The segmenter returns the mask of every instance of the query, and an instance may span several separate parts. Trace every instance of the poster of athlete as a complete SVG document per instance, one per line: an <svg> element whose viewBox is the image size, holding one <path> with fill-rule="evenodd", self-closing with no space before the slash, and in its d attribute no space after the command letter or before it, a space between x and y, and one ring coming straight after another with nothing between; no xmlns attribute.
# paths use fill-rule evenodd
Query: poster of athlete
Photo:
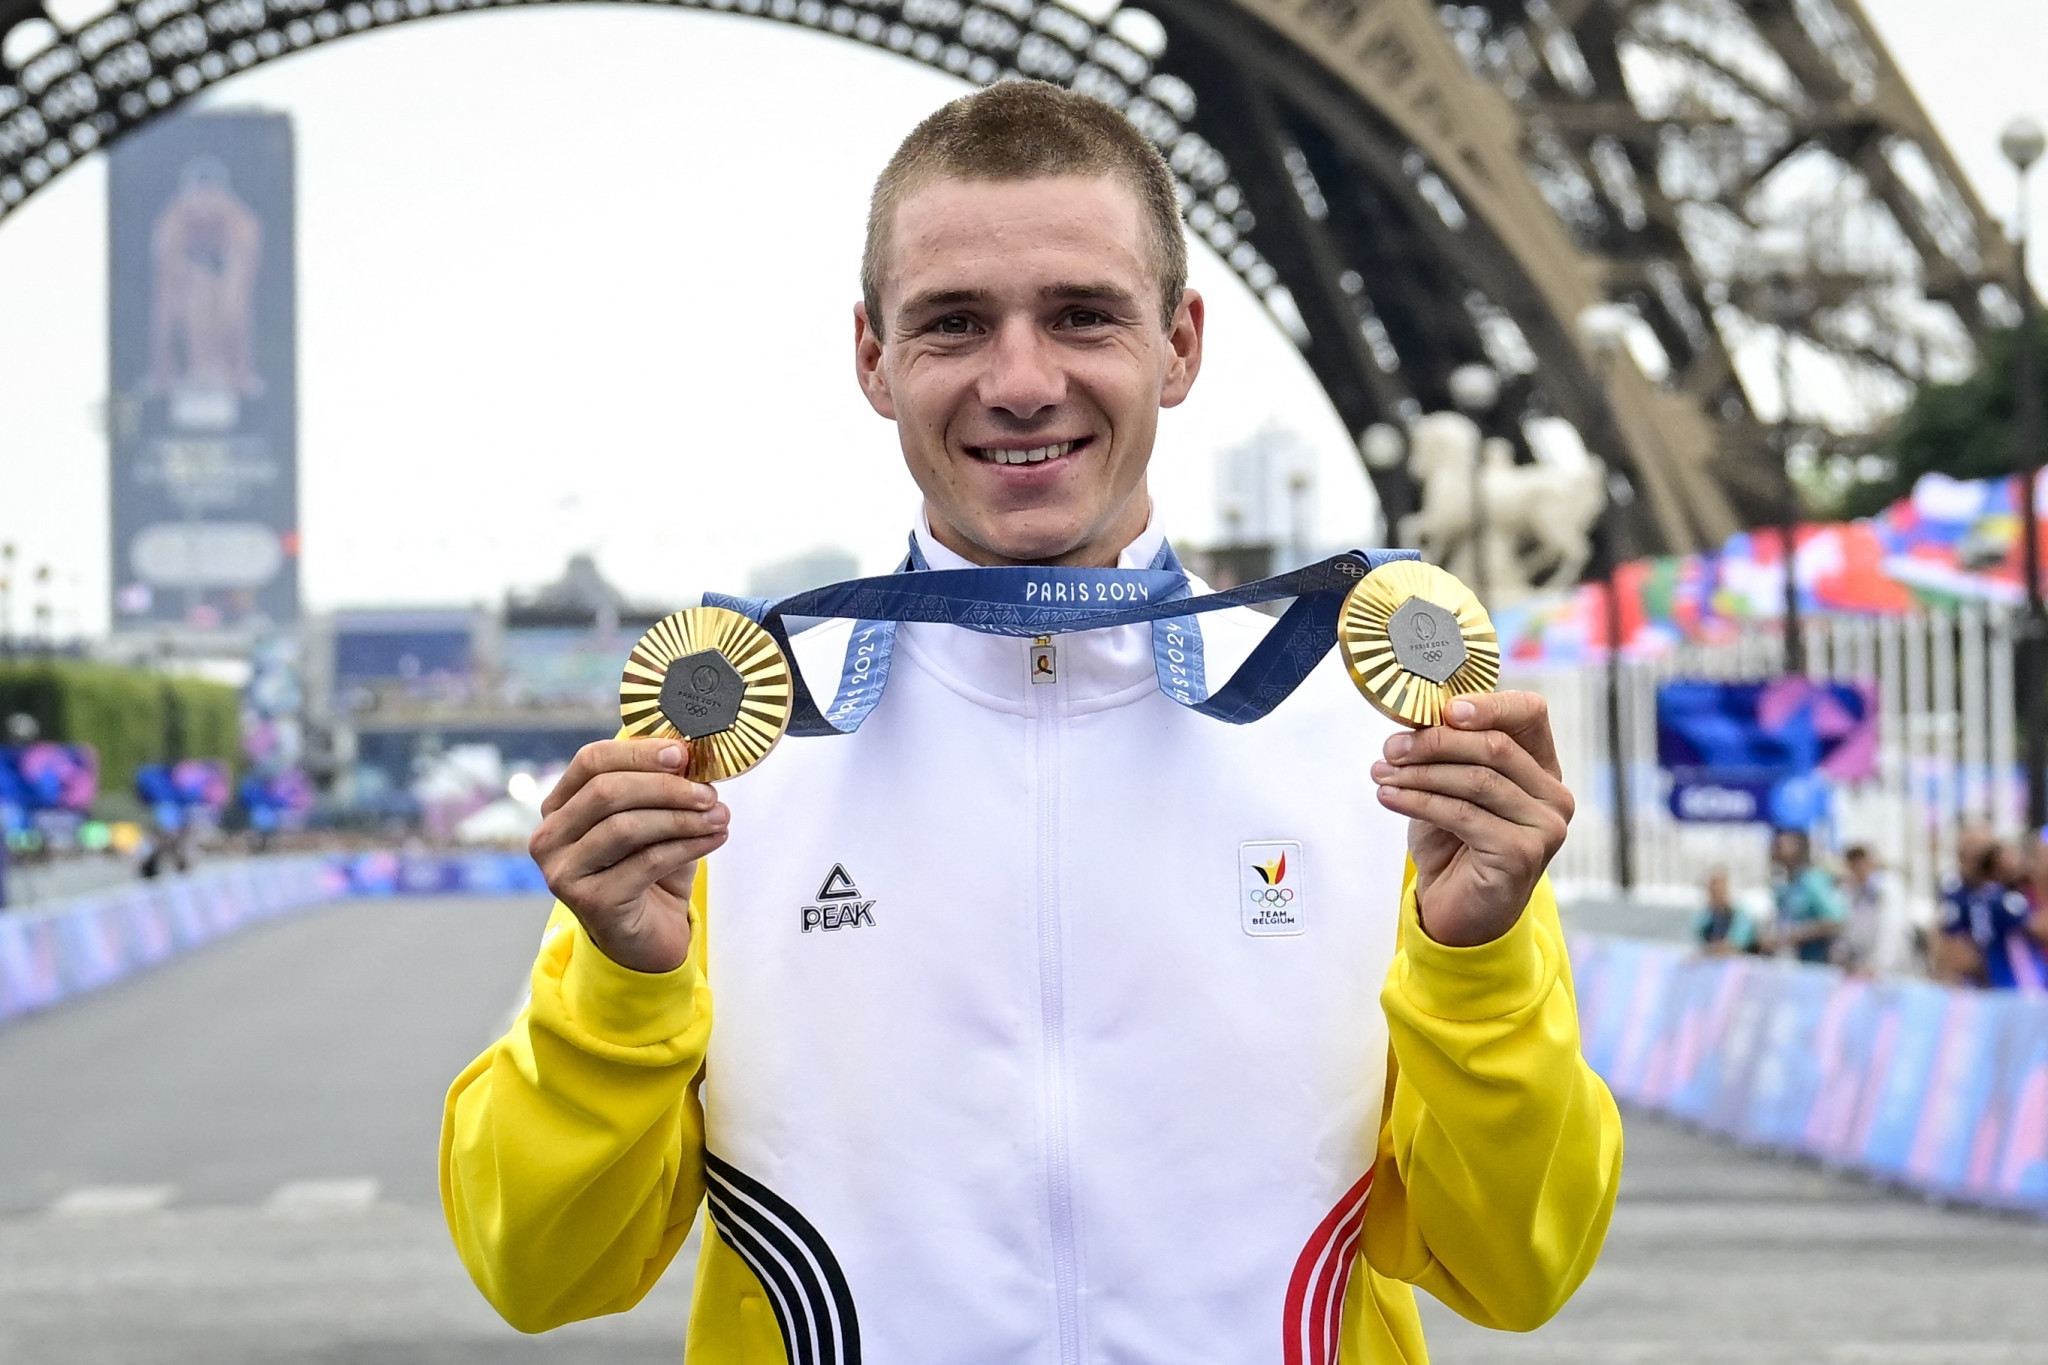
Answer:
<svg viewBox="0 0 2048 1365"><path fill-rule="evenodd" d="M294 338L293 140L288 118L270 113L209 113L168 118L117 144L110 156L110 385L112 616L116 628L171 624L200 629L288 624L297 617L296 376Z"/></svg>

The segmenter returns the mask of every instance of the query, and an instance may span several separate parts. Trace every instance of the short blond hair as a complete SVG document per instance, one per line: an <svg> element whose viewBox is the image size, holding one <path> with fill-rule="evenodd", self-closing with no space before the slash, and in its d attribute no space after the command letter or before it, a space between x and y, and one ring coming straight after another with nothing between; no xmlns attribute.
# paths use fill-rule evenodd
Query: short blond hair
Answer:
<svg viewBox="0 0 2048 1365"><path fill-rule="evenodd" d="M1163 324L1170 328L1187 283L1187 246L1181 227L1176 180L1156 147L1110 104L1042 81L1011 80L956 99L926 118L908 135L879 176L871 198L860 280L870 324L881 326L880 294L898 207L913 192L937 180L1002 181L1073 175L1107 177L1125 184L1136 194L1160 288Z"/></svg>

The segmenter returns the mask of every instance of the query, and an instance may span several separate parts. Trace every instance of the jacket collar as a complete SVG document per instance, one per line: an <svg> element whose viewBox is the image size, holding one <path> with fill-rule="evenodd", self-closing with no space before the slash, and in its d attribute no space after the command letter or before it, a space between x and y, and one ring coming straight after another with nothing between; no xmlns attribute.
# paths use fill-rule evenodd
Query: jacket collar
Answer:
<svg viewBox="0 0 2048 1365"><path fill-rule="evenodd" d="M931 623L903 623L898 632L899 647L951 689L982 705L1016 714L1035 715L1046 693L1067 714L1129 703L1157 689L1150 626L1128 626L1056 636L1058 683L1033 685L1029 679L1031 641ZM927 515L920 509L914 533L922 554L932 570L977 567L939 543L931 532ZM1120 555L1117 568L1148 569L1166 540L1155 518ZM1190 575L1190 586L1197 594L1207 589Z"/></svg>

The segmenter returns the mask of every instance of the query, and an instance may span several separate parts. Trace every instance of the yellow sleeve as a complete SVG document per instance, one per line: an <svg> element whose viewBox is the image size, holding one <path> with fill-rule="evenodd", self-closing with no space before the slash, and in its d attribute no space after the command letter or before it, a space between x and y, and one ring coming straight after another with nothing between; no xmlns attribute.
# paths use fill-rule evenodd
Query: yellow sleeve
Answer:
<svg viewBox="0 0 2048 1365"><path fill-rule="evenodd" d="M674 971L659 975L634 972L608 960L558 902L533 969L530 998L506 1035L462 1071L447 1096L441 1135L440 1174L442 1203L458 1252L483 1295L511 1325L527 1333L633 1307L657 1281L684 1240L703 1197L703 1114L697 1090L710 1034L711 1002L703 971L705 871L701 863L692 896L690 958Z"/></svg>
<svg viewBox="0 0 2048 1365"><path fill-rule="evenodd" d="M1496 1329L1529 1331L1550 1319L1582 1282L1598 1256L1615 1203L1622 1163L1622 1122L1612 1096L1581 1055L1569 961L1552 891L1545 877L1515 927L1493 943L1460 949L1436 944L1420 928L1411 865L1403 889L1401 944L1381 996L1394 1053L1388 1106L1367 1214L1362 1253L1371 1272L1426 1289L1465 1318Z"/></svg>

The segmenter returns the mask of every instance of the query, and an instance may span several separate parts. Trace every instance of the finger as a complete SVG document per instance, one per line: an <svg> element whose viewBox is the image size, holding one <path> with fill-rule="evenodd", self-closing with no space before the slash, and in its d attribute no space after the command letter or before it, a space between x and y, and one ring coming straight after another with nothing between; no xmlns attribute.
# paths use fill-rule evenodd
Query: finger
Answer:
<svg viewBox="0 0 2048 1365"><path fill-rule="evenodd" d="M713 835L691 839L669 841L644 847L624 862L585 877L569 885L565 903L586 908L628 906L639 900L649 887L671 877L724 844L727 835L723 830Z"/></svg>
<svg viewBox="0 0 2048 1365"><path fill-rule="evenodd" d="M1438 725L1413 734L1394 734L1385 745L1389 760L1402 766L1441 763L1473 764L1494 769L1518 785L1552 804L1569 808L1572 798L1559 777L1544 769L1535 757L1507 732L1489 729L1468 731Z"/></svg>
<svg viewBox="0 0 2048 1365"><path fill-rule="evenodd" d="M1495 866L1506 864L1540 871L1548 863L1551 850L1535 830L1502 818L1463 798L1418 789L1384 786L1378 792L1382 804L1398 814L1432 825L1457 837L1466 848Z"/></svg>
<svg viewBox="0 0 2048 1365"><path fill-rule="evenodd" d="M1420 888L1426 890L1429 884L1449 866L1463 845L1456 836L1424 821L1410 819L1408 826L1408 848L1417 870Z"/></svg>
<svg viewBox="0 0 2048 1365"><path fill-rule="evenodd" d="M688 901L693 893L695 876L695 859L658 878L655 884L680 900Z"/></svg>
<svg viewBox="0 0 2048 1365"><path fill-rule="evenodd" d="M597 774L555 814L544 818L542 829L536 832L536 841L548 848L573 844L610 816L629 810L708 810L718 802L715 788L670 773L613 771Z"/></svg>
<svg viewBox="0 0 2048 1365"><path fill-rule="evenodd" d="M718 801L716 788L672 773L654 772L606 772L596 776L551 818L562 829L574 828L578 835L616 812L639 809L707 810Z"/></svg>
<svg viewBox="0 0 2048 1365"><path fill-rule="evenodd" d="M1521 691L1502 691L1458 697L1446 709L1446 724L1460 731L1495 730L1505 732L1534 757L1540 766L1555 776L1562 776L1551 731L1547 701L1538 694Z"/></svg>
<svg viewBox="0 0 2048 1365"><path fill-rule="evenodd" d="M687 757L687 740L657 738L601 741L583 745L540 808L544 817L561 808L598 775L610 772L680 772Z"/></svg>
<svg viewBox="0 0 2048 1365"><path fill-rule="evenodd" d="M646 809L630 810L611 815L557 855L552 864L557 875L576 881L630 861L646 848L668 842L722 836L731 823L728 809L716 804L710 811Z"/></svg>
<svg viewBox="0 0 2048 1365"><path fill-rule="evenodd" d="M1546 802L1492 768L1468 764L1437 763L1415 766L1398 766L1382 762L1374 765L1373 776L1381 785L1459 797L1503 819L1547 833L1553 824L1562 830L1563 816Z"/></svg>

